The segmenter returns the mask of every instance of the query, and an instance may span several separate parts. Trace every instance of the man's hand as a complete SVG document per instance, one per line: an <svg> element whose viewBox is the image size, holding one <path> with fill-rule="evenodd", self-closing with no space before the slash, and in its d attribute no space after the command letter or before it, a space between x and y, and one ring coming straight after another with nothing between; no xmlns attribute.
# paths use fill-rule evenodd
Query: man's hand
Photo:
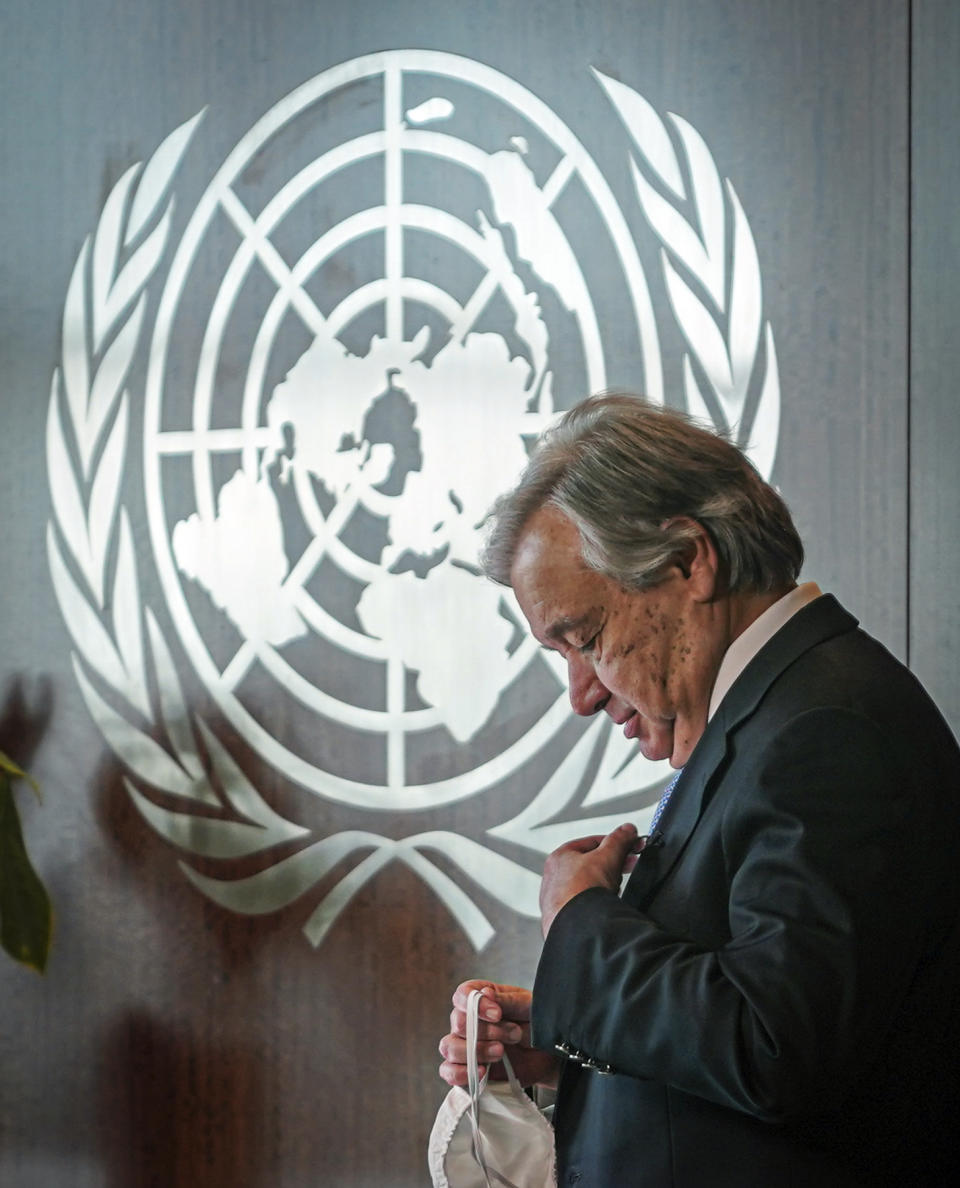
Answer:
<svg viewBox="0 0 960 1188"><path fill-rule="evenodd" d="M479 1021L477 1051L481 1078L490 1065L492 1079L505 1079L501 1061L506 1048L512 1068L523 1086L555 1084L559 1063L554 1053L539 1051L530 1047L529 1025L531 992L519 987L495 984L485 980L471 980L458 986L453 996L453 1008L450 1019L451 1031L440 1041L439 1050L444 1059L439 1071L441 1077L451 1085L467 1086L466 1024L466 1004L471 989L482 989L484 993L479 1005Z"/></svg>
<svg viewBox="0 0 960 1188"><path fill-rule="evenodd" d="M543 936L546 937L556 915L565 904L581 891L594 887L602 887L614 891L618 890L624 872L632 869L639 851L637 829L627 822L605 836L597 835L573 840L560 847L548 856L541 885L540 904Z"/></svg>

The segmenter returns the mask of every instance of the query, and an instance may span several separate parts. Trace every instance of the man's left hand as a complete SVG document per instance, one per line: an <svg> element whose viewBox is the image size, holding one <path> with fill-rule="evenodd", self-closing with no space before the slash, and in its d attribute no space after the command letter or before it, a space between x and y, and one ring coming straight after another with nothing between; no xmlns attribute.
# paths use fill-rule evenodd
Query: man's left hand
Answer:
<svg viewBox="0 0 960 1188"><path fill-rule="evenodd" d="M602 887L612 891L618 891L624 871L631 870L636 860L638 836L634 825L626 823L606 835L597 835L576 839L563 845L549 855L546 862L540 892L540 904L543 936L546 937L556 915L567 902L582 891L594 887Z"/></svg>

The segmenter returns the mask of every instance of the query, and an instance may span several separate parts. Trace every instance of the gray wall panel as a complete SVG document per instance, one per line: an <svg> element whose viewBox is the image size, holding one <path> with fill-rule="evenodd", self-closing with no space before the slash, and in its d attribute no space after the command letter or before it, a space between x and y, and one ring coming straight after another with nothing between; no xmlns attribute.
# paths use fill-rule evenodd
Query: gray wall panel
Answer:
<svg viewBox="0 0 960 1188"><path fill-rule="evenodd" d="M730 2L710 0L483 3L279 0L275 3L7 0L0 9L0 409L0 549L5 576L0 635L0 744L32 768L46 791L42 807L22 798L27 839L56 902L57 934L49 972L42 982L0 960L0 1180L26 1188L122 1188L142 1184L410 1186L423 1183L425 1136L442 1092L434 1052L455 983L477 972L502 981L530 982L539 946L538 928L478 891L497 936L479 956L423 881L396 863L362 890L317 952L300 935L310 904L245 918L206 901L181 874L178 851L145 826L85 705L70 660L71 644L50 579L45 540L51 509L44 452L51 375L61 356L61 315L74 261L119 176L194 112L209 109L176 179L175 235L181 233L214 169L260 116L296 86L335 64L373 51L416 46L469 56L520 81L585 138L627 213L659 316L666 388L679 403L683 338L670 316L656 248L633 199L625 133L589 72L592 66L639 90L660 113L677 112L698 131L741 200L754 235L779 362L784 417L774 478L791 504L808 545L808 574L839 595L898 654L907 651L907 394L908 6L905 0ZM955 10L915 3L914 188L912 654L957 723L957 622L937 622L955 565L957 423L948 391L956 243L948 208L957 166L942 144L957 126ZM256 787L278 812L304 813L316 831L367 827L371 816L306 796L212 718ZM135 446L124 483L147 599L169 629L152 569ZM450 810L442 826L476 836L504 806L530 792L527 772L483 803L470 799ZM603 327L625 344L610 364L610 383L638 386L641 360L611 278ZM211 700L178 652L193 712L211 715ZM411 826L382 812L376 824L396 837ZM130 378L135 419L143 386L142 366Z"/></svg>
<svg viewBox="0 0 960 1188"><path fill-rule="evenodd" d="M949 0L923 0L913 5L913 42L911 236L911 397L910 663L941 705L955 731L960 730L960 621L956 588L960 562L960 417L955 378L960 367L960 345L955 326L960 300L960 232L956 212L960 180L960 159L955 149L960 118L960 8Z"/></svg>

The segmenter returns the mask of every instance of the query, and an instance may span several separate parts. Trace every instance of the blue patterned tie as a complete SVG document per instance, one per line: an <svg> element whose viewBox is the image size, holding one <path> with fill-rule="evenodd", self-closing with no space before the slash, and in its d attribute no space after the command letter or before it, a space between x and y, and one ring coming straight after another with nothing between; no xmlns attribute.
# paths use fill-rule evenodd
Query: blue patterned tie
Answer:
<svg viewBox="0 0 960 1188"><path fill-rule="evenodd" d="M653 835L665 809L671 797L675 787L684 769L680 768L675 774L667 786L662 794L656 809L649 828L649 836Z"/></svg>

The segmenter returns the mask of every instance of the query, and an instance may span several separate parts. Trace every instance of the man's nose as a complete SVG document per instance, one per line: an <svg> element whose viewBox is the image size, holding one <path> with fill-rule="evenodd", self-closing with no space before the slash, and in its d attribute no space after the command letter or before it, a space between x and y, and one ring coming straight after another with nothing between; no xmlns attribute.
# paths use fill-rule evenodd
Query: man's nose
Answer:
<svg viewBox="0 0 960 1188"><path fill-rule="evenodd" d="M609 692L598 678L591 661L578 652L572 652L567 658L568 670L569 696L574 712L582 716L590 716L602 709L610 697Z"/></svg>

